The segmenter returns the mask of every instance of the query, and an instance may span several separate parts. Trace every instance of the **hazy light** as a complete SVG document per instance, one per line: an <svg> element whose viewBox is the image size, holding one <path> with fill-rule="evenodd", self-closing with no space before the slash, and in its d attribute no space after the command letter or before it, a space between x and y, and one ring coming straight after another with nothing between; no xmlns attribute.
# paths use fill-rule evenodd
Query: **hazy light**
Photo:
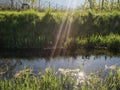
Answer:
<svg viewBox="0 0 120 90"><path fill-rule="evenodd" d="M53 57L55 53L56 49L60 47L61 48L63 45L65 40L67 40L69 36L71 28L71 21L70 20L72 19L73 13L72 13L68 16L67 16L65 20L63 20L59 27L58 32L56 36L56 38L53 48L51 55L51 57ZM68 11L72 5L72 9L74 9L77 3L77 0L74 0L74 2L70 0L68 0L67 9L66 7L66 12L64 14L65 17L68 13ZM58 53L58 55L61 51L62 50L59 50ZM58 44L59 44L59 45L58 46Z"/></svg>

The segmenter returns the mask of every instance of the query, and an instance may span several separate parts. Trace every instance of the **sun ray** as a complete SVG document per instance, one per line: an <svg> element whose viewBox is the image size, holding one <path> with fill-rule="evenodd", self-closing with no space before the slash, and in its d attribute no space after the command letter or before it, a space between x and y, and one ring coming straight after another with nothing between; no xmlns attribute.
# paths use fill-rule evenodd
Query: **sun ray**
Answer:
<svg viewBox="0 0 120 90"><path fill-rule="evenodd" d="M72 20L73 12L69 17L68 12L72 4L73 7L71 8L74 9L76 4L77 4L77 0L73 1L75 2L73 3L69 0L68 3L66 11L64 15L68 15L65 20L64 19L60 25L56 38L55 43L52 50L51 57L53 57L56 52L56 50L59 46L61 48L66 40L70 37L69 36L71 28L72 24L71 26L71 20L70 22L71 18ZM61 49L56 53L59 54L60 54L61 50Z"/></svg>

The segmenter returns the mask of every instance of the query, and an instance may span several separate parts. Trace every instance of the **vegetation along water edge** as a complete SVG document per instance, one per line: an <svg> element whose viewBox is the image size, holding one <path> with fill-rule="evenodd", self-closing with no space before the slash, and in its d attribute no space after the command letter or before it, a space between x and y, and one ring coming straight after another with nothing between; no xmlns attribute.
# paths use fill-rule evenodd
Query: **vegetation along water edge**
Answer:
<svg viewBox="0 0 120 90"><path fill-rule="evenodd" d="M81 13L77 11L65 12L53 12L49 11L43 12L38 12L33 10L29 10L27 11L0 11L0 48L49 48L54 47L57 41L58 42L56 47L71 48L71 47L78 48L82 47L87 48L85 47L90 48L90 47L95 48L105 48L115 50L120 50L120 12L115 11L109 12L99 12L99 13L91 11Z"/></svg>

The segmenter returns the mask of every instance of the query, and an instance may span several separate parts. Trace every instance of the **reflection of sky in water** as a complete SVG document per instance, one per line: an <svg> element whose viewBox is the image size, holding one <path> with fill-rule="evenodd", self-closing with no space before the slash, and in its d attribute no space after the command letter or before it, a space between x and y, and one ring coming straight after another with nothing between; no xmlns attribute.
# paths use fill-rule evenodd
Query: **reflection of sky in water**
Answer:
<svg viewBox="0 0 120 90"><path fill-rule="evenodd" d="M20 59L16 61L14 61L17 59L8 59L6 60L2 59L0 60L0 64L3 64L1 63L5 64L9 63L10 64L7 64L12 66L16 63L14 62L18 62L17 63L13 70L18 70L22 68L24 67L22 66L26 66L27 68L31 68L36 71L37 70L43 70L48 67L50 66L51 67L56 70L57 70L60 68L68 69L66 68L73 69L77 69L79 68L86 73L92 72L93 70L93 72L101 69L104 71L105 69L105 65L110 66L115 64L118 68L120 65L120 57L110 57L102 56L94 57L96 56L91 56L88 58L87 59L82 57L83 56L77 56L76 58L70 57L59 57L48 59L50 60L43 58L39 58L29 59L31 60L27 59ZM1 65L0 67L1 69Z"/></svg>

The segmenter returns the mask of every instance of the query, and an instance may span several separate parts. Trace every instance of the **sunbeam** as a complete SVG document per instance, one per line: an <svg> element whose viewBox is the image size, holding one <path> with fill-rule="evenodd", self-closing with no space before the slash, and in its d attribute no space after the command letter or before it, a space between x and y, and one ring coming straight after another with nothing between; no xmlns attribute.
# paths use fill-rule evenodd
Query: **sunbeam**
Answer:
<svg viewBox="0 0 120 90"><path fill-rule="evenodd" d="M51 55L52 58L56 52L56 49L59 48L60 48L60 50L58 50L57 54L59 55L61 51L61 47L62 49L64 44L64 43L67 39L68 40L71 28L71 20L73 17L73 11L70 15L69 17L68 12L72 4L72 11L74 9L77 3L77 0L74 1L74 3L69 0L68 3L66 11L64 15L64 16L68 15L65 20L64 19L60 25L58 32L56 36L55 45L54 43L53 49ZM65 55L65 50L64 53Z"/></svg>

